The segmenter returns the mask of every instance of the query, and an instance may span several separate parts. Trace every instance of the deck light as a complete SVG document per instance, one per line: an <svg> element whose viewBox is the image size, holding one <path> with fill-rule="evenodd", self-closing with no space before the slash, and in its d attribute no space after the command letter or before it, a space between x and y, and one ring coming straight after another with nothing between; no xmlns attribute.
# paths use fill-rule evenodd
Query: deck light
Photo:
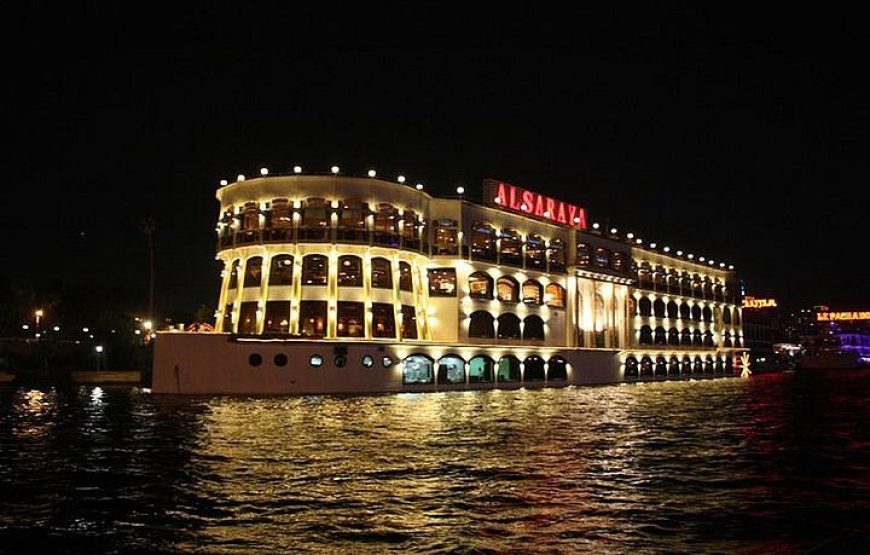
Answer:
<svg viewBox="0 0 870 555"><path fill-rule="evenodd" d="M687 255L687 258L690 260L694 259L694 255L691 253Z"/></svg>
<svg viewBox="0 0 870 555"><path fill-rule="evenodd" d="M97 353L101 353L104 351L104 347L101 345L97 345L96 347L95 345L95 350Z"/></svg>
<svg viewBox="0 0 870 555"><path fill-rule="evenodd" d="M733 265L729 265L728 268L730 270L734 270L734 266Z"/></svg>
<svg viewBox="0 0 870 555"><path fill-rule="evenodd" d="M397 181L400 183L405 183L406 179L404 175L400 175L397 177Z"/></svg>
<svg viewBox="0 0 870 555"><path fill-rule="evenodd" d="M697 259L701 262L704 262L705 261L705 257L702 256Z"/></svg>
<svg viewBox="0 0 870 555"><path fill-rule="evenodd" d="M221 179L219 183L220 183L220 186L226 186L228 183L229 182L225 179Z"/></svg>
<svg viewBox="0 0 870 555"><path fill-rule="evenodd" d="M424 187L422 183L418 183L417 185L416 183L416 189L422 191Z"/></svg>
<svg viewBox="0 0 870 555"><path fill-rule="evenodd" d="M340 170L340 169L338 166L334 165L331 168L331 172L334 174L338 174Z"/></svg>
<svg viewBox="0 0 870 555"><path fill-rule="evenodd" d="M600 228L600 224L596 223L593 223L592 227L597 230L598 229Z"/></svg>
<svg viewBox="0 0 870 555"><path fill-rule="evenodd" d="M642 245L643 241L641 238L637 238L636 240L636 244L640 245L641 243Z"/></svg>
<svg viewBox="0 0 870 555"><path fill-rule="evenodd" d="M268 168L264 167L263 167L261 168L260 169L260 173L263 177L264 176L268 175L269 171Z"/></svg>
<svg viewBox="0 0 870 555"><path fill-rule="evenodd" d="M681 250L677 250L676 253L678 256L682 256L683 255L683 251Z"/></svg>
<svg viewBox="0 0 870 555"><path fill-rule="evenodd" d="M650 248L655 249L657 245L655 242L649 244Z"/></svg>
<svg viewBox="0 0 870 555"><path fill-rule="evenodd" d="M631 232L630 232L625 236L630 240L634 238L634 234Z"/></svg>
<svg viewBox="0 0 870 555"><path fill-rule="evenodd" d="M616 234L618 232L617 228L611 228L610 231L611 234Z"/></svg>
<svg viewBox="0 0 870 555"><path fill-rule="evenodd" d="M465 190L463 186L458 186L456 189L457 194L461 195L464 194Z"/></svg>
<svg viewBox="0 0 870 555"><path fill-rule="evenodd" d="M237 181L239 181L240 182L245 180L245 176L242 174L238 174L237 177Z"/></svg>
<svg viewBox="0 0 870 555"><path fill-rule="evenodd" d="M670 252L670 248L669 246L665 246L663 249L663 250L665 253L669 253Z"/></svg>
<svg viewBox="0 0 870 555"><path fill-rule="evenodd" d="M368 172L368 177L372 178L376 177L376 172L374 169L370 169Z"/></svg>
<svg viewBox="0 0 870 555"><path fill-rule="evenodd" d="M302 172L302 167L297 165L293 168L294 173L298 174Z"/></svg>

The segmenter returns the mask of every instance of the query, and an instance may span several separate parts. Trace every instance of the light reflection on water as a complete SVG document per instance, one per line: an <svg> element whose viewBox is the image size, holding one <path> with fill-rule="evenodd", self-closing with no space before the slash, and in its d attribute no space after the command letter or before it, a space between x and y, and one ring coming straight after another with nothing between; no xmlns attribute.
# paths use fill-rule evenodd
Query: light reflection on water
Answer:
<svg viewBox="0 0 870 555"><path fill-rule="evenodd" d="M36 549L68 551L189 551L243 553L303 550L321 552L450 552L802 551L828 540L870 534L866 516L870 503L870 373L846 372L838 374L772 375L741 379L560 389L389 395L360 397L184 398L154 396L125 388L54 390L0 389L0 546L25 538Z"/></svg>

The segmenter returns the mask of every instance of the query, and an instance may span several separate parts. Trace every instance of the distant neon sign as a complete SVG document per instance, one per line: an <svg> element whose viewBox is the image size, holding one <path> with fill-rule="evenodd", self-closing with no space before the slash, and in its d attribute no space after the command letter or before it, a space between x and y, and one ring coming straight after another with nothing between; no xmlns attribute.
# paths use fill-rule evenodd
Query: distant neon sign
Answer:
<svg viewBox="0 0 870 555"><path fill-rule="evenodd" d="M817 321L843 321L866 320L870 320L870 311L862 311L858 312L821 312L817 314Z"/></svg>
<svg viewBox="0 0 870 555"><path fill-rule="evenodd" d="M587 229L585 209L569 203L555 199L503 182L492 180L485 180L484 185L485 204L521 214L580 229Z"/></svg>
<svg viewBox="0 0 870 555"><path fill-rule="evenodd" d="M777 303L775 299L757 299L750 296L745 296L743 302L743 308L769 308L778 307Z"/></svg>

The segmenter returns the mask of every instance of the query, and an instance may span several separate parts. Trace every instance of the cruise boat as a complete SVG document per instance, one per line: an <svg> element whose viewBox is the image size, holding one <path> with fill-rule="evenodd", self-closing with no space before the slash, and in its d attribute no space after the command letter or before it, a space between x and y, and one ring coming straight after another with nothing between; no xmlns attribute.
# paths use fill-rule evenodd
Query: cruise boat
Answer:
<svg viewBox="0 0 870 555"><path fill-rule="evenodd" d="M870 331L857 327L844 327L838 324L831 324L819 330L819 334L807 340L807 351L799 361L799 368L808 370L843 369L850 369L870 367Z"/></svg>
<svg viewBox="0 0 870 555"><path fill-rule="evenodd" d="M738 376L745 351L734 267L591 223L583 207L498 180L485 180L481 204L467 200L459 189L456 198L437 198L400 178L392 180L338 173L306 174L298 167L289 175L268 175L222 183L216 194L220 206L216 229L217 258L223 265L214 332L160 332L155 339L152 390L160 394L298 394L392 392L534 387Z"/></svg>

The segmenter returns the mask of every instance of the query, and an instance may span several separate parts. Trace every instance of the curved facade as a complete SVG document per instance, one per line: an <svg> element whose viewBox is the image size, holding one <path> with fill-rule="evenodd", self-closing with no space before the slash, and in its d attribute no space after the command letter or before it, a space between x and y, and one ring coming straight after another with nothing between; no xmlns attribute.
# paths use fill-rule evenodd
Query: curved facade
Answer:
<svg viewBox="0 0 870 555"><path fill-rule="evenodd" d="M585 229L585 214L578 208L500 183L491 187L499 195L483 205L459 199L435 198L420 190L384 180L333 175L290 175L241 180L218 189L217 257L223 264L216 330L237 345L286 348L279 354L294 360L293 349L304 355L301 364L316 368L371 369L390 358L387 381L369 390L516 385L527 383L560 384L695 376L695 360L700 359L701 375L734 372L734 359L743 347L739 307L734 298L734 272L633 244L630 239ZM357 362L340 353L349 349L360 354ZM682 371L687 356L692 372ZM277 367L267 362L247 367Z"/></svg>

